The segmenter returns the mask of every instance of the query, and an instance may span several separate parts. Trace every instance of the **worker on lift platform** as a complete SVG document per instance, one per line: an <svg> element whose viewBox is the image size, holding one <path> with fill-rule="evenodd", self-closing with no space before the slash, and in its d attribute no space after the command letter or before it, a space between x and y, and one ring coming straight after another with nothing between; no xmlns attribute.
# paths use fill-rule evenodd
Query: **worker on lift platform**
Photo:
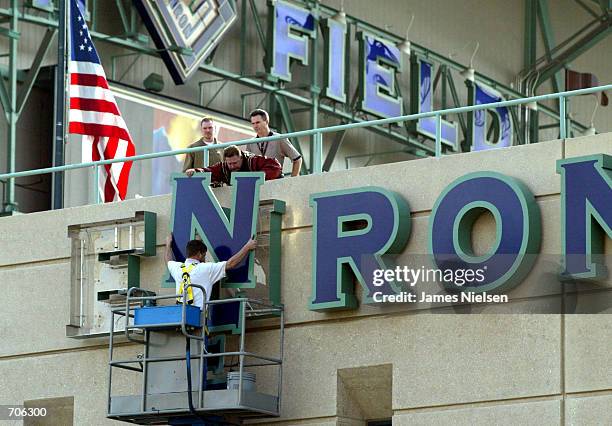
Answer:
<svg viewBox="0 0 612 426"><path fill-rule="evenodd" d="M177 299L177 304L183 304L183 297L187 297L187 303L200 308L204 316L201 322L204 326L204 350L208 347L207 309L204 302L209 302L213 285L226 276L226 271L238 267L251 250L255 250L257 243L253 238L247 241L243 247L227 261L215 262L206 262L205 258L207 251L206 245L200 240L190 240L186 246L186 262L174 262L172 247L173 237L171 233L166 240L165 257L169 271L176 283ZM206 389L207 360L205 357L203 368L203 389ZM190 359L190 339L186 338L187 361ZM204 288L204 295L200 288L190 286L194 284ZM187 365L190 371L190 361ZM190 372L187 377L190 381Z"/></svg>

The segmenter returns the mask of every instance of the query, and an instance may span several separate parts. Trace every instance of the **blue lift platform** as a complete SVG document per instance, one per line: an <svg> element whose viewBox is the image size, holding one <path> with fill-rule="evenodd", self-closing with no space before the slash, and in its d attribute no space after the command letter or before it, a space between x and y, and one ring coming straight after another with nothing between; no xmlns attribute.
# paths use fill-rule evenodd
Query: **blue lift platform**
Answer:
<svg viewBox="0 0 612 426"><path fill-rule="evenodd" d="M161 299L175 299L177 295L132 297L132 287L127 294L125 307L113 309L109 341L108 418L139 424L199 424L204 425L239 424L243 419L280 416L284 331L284 312L281 306L243 297L206 302L204 314L198 308L185 303L162 306L157 305ZM252 321L260 319L272 322L279 335L277 351L267 345L265 349L276 351L273 355L249 352L246 347L247 327ZM144 347L142 353L127 359L116 359L117 348L115 341L120 335ZM136 394L114 395L114 387L141 389ZM124 331L114 332L114 323L124 316L127 324ZM265 382L256 383L256 374L266 378ZM258 386L266 391L258 391Z"/></svg>

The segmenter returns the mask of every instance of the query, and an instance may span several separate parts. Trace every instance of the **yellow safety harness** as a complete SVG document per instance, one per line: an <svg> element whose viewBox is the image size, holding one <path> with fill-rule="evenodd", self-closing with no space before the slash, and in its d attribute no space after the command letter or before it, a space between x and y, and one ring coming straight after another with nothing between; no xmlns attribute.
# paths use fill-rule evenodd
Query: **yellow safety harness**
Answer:
<svg viewBox="0 0 612 426"><path fill-rule="evenodd" d="M190 285L191 283L190 274L193 269L197 264L193 263L189 265L182 264L181 266L182 274L182 278L181 283L179 289L179 293L181 296L177 297L177 303L182 303L182 296L184 292L185 288L187 288L187 303L192 304L194 300L193 289Z"/></svg>
<svg viewBox="0 0 612 426"><path fill-rule="evenodd" d="M187 288L187 303L192 304L194 300L193 292L193 288L190 286L191 282L190 275L191 272L198 263L193 263L189 265L181 264L182 276L181 283L179 289L179 293L181 296L177 297L177 303L182 304L182 296L184 293L184 289ZM204 311L204 324L203 326L204 332L208 337L209 331L207 326L208 312L207 307Z"/></svg>

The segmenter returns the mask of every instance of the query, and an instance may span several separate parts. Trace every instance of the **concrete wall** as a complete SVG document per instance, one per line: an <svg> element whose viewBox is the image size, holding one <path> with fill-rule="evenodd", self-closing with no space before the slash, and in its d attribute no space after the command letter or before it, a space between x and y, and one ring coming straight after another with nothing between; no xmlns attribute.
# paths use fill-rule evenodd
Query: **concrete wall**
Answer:
<svg viewBox="0 0 612 426"><path fill-rule="evenodd" d="M530 308L557 304L556 266L549 261L560 254L560 178L554 170L558 159L594 153L612 154L612 134L593 137L551 142L496 151L456 155L269 182L262 187L261 199L278 198L287 202L282 235L282 298L286 308L286 330L282 417L265 424L363 425L363 419L393 417L394 424L601 424L611 421L612 359L609 342L612 337L612 311L598 315L527 315ZM306 309L311 296L311 261L312 213L307 203L310 193L372 185L377 185L399 193L411 204L412 234L404 253L397 259L400 265L413 255L426 253L427 224L432 207L441 190L459 176L478 170L497 171L519 179L534 193L543 217L542 245L538 261L523 283L509 293L511 301L504 307L485 306L472 310L483 314L460 315L447 308L420 307L411 311L401 307L362 306L354 311L319 313ZM76 340L65 337L65 326L69 320L70 286L70 245L66 226L132 216L135 211L146 210L158 213L158 242L168 233L171 197L160 196L98 206L87 206L0 219L0 282L4 287L0 305L0 404L20 404L26 400L74 396L74 424L91 425L114 424L105 419L108 351L105 340ZM156 257L142 261L141 284L157 291L164 268L161 244ZM275 331L254 328L247 341L254 351L272 346ZM478 247L492 240L493 225L485 221L479 225ZM223 205L230 204L230 188L214 190ZM134 383L125 380L117 385L120 391L133 392ZM612 299L612 290L596 293L600 303ZM134 345L123 345L119 350L126 354L141 350ZM608 237L605 250L610 259L612 243ZM610 279L602 288L612 288ZM259 386L267 386L263 375Z"/></svg>

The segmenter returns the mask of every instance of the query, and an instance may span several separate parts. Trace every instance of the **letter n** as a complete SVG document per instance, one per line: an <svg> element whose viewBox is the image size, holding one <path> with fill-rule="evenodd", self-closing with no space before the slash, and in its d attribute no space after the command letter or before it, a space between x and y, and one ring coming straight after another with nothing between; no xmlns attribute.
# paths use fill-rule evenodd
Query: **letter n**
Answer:
<svg viewBox="0 0 612 426"><path fill-rule="evenodd" d="M607 278L608 272L604 264L604 249L605 235L612 239L612 156L601 154L560 160L557 163L557 171L562 177L561 201L562 217L561 228L564 271L562 277L571 278L601 280Z"/></svg>
<svg viewBox="0 0 612 426"><path fill-rule="evenodd" d="M233 202L228 218L209 186L211 179L210 173L196 174L190 178L180 174L173 175L173 208L171 221L174 243L175 258L179 261L185 260L184 250L187 242L195 237L196 231L210 250L212 257L217 261L225 261L235 254L256 232L257 217L259 206L259 190L264 181L264 173L232 173ZM228 271L225 286L252 288L256 285L254 274L254 257L251 253L238 267Z"/></svg>

